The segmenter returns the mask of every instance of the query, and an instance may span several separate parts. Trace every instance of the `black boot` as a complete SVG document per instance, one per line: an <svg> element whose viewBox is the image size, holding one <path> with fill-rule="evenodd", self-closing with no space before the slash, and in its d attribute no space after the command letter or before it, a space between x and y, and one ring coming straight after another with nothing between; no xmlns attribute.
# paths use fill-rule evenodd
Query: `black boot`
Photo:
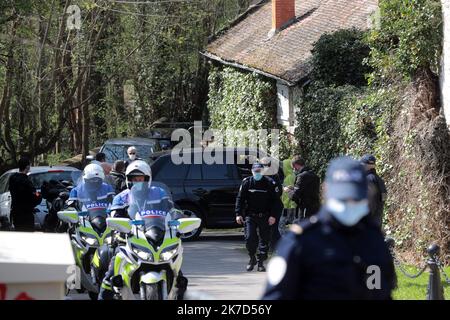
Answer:
<svg viewBox="0 0 450 320"><path fill-rule="evenodd" d="M256 257L254 256L250 256L250 259L248 264L246 268L247 271L251 271L255 268L254 267L257 263Z"/></svg>
<svg viewBox="0 0 450 320"><path fill-rule="evenodd" d="M263 263L264 262L263 260L259 260L258 262L258 266L257 270L260 272L265 272L266 270Z"/></svg>

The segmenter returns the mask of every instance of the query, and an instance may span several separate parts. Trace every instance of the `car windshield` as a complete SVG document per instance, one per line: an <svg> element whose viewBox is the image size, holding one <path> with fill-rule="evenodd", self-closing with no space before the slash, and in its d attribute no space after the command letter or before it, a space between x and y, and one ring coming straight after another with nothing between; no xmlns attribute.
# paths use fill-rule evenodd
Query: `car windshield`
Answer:
<svg viewBox="0 0 450 320"><path fill-rule="evenodd" d="M144 182L139 183L134 183L130 193L130 202L128 210L128 214L133 220L140 221L142 227L146 230L148 230L152 227L157 227L165 232L166 226L166 221L172 220L172 218L174 207L170 192L167 186L162 183L156 182L152 182L150 186Z"/></svg>
<svg viewBox="0 0 450 320"><path fill-rule="evenodd" d="M35 188L40 189L44 182L48 182L52 180L57 181L65 181L72 182L76 181L81 175L81 171L69 171L59 170L50 171L39 173L29 173L29 177L32 183Z"/></svg>
<svg viewBox="0 0 450 320"><path fill-rule="evenodd" d="M101 152L105 153L106 157L106 161L111 163L117 160L124 160L128 159L127 150L131 145L107 144L102 148ZM145 160L149 159L152 153L156 152L156 143L145 145L135 145L137 152L137 156Z"/></svg>

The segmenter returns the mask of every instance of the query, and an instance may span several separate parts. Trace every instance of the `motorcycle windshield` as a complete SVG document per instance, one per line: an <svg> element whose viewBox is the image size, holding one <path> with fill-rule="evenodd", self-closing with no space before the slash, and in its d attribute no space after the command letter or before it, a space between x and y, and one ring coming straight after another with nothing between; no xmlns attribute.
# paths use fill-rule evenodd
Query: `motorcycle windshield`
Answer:
<svg viewBox="0 0 450 320"><path fill-rule="evenodd" d="M87 216L91 220L97 217L102 217L107 218L112 201L115 194L112 186L108 183L99 178L89 180L79 179L79 183L71 192L71 198L78 201L79 208L83 215Z"/></svg>
<svg viewBox="0 0 450 320"><path fill-rule="evenodd" d="M158 229L161 231L165 232L167 225L167 221L172 220L173 216L174 205L171 197L171 193L168 187L161 183L153 182L149 184L146 182L140 182L138 183L134 183L130 191L130 201L128 211L130 218L136 221L140 227L145 231L152 229Z"/></svg>

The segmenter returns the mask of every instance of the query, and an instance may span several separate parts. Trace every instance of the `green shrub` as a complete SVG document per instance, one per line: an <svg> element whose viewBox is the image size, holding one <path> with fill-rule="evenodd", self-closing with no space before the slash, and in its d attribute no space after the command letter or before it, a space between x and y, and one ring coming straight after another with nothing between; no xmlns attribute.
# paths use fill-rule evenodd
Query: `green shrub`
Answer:
<svg viewBox="0 0 450 320"><path fill-rule="evenodd" d="M397 71L407 78L414 75L420 68L428 68L438 74L441 55L442 37L442 13L440 0L379 0L380 12L380 27L372 30L368 38L371 49L370 65L375 69L371 80L378 79L385 80L396 76Z"/></svg>
<svg viewBox="0 0 450 320"><path fill-rule="evenodd" d="M320 38L314 45L312 61L313 69L311 76L315 81L322 81L327 87L332 85L339 86L346 85L363 86L367 84L366 75L371 71L370 67L364 64L364 59L368 57L370 50L369 46L364 41L364 32L356 29L340 30L330 34L323 34Z"/></svg>

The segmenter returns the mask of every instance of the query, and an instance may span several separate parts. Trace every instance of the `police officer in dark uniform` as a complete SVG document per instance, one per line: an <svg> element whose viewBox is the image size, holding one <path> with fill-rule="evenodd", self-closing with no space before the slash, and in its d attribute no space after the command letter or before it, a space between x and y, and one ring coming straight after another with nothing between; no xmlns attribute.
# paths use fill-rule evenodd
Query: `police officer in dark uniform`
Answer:
<svg viewBox="0 0 450 320"><path fill-rule="evenodd" d="M270 260L268 267L268 283L263 299L272 300L310 299L314 300L335 299L391 299L391 294L396 282L395 270L392 257L385 243L381 231L369 217L367 180L363 166L357 161L347 156L331 161L326 177L326 202L317 214L292 226L290 232L281 240L277 249L278 255Z"/></svg>
<svg viewBox="0 0 450 320"><path fill-rule="evenodd" d="M283 170L279 164L276 160L269 157L263 157L260 162L264 166L263 175L268 177L274 180L275 184L275 192L277 196L277 210L280 214L279 215L280 218L284 208L283 203L281 199L283 190L284 174ZM279 219L277 219L276 223L270 227L270 251L274 251L277 243L281 237L279 230Z"/></svg>
<svg viewBox="0 0 450 320"><path fill-rule="evenodd" d="M257 263L259 272L264 272L265 268L263 263L267 258L268 249L270 238L270 226L275 224L278 219L280 214L277 207L277 196L275 192L276 182L270 178L263 175L264 166L259 163L254 163L252 167L252 176L244 179L240 188L236 201L236 220L238 224L243 224L245 219L245 235L246 245L250 258L250 260L247 266L247 271L252 271ZM259 244L259 250L258 259L256 259L256 252Z"/></svg>
<svg viewBox="0 0 450 320"><path fill-rule="evenodd" d="M368 182L368 197L369 203L370 215L377 225L382 229L383 212L384 206L387 196L387 192L386 188L385 183L382 178L378 176L375 167L376 163L376 159L373 155L367 154L362 157L360 161L365 166Z"/></svg>

